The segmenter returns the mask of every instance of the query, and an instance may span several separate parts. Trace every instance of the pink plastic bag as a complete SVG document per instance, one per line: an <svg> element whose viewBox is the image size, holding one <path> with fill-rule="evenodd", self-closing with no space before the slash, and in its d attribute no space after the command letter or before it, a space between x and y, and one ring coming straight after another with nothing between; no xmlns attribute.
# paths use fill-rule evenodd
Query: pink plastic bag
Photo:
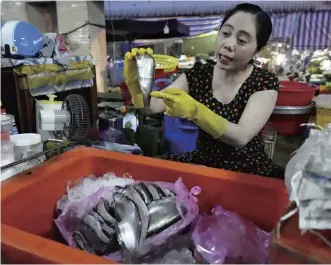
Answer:
<svg viewBox="0 0 331 265"><path fill-rule="evenodd" d="M181 179L178 179L175 183L157 182L153 182L156 184L167 188L176 194L176 199L177 209L180 209L180 205L185 206L187 211L184 217L180 212L182 216L181 220L158 234L146 239L142 251L141 255L144 255L168 241L172 237L177 235L192 223L199 213L199 209L196 196L200 193L200 187L193 187L189 193ZM78 228L80 222L80 218L86 213L92 210L97 204L101 198L110 198L115 190L108 188L100 188L98 191L88 197L87 199L74 204L70 205L67 212L60 214L54 221L63 238L64 238L68 245L75 248L78 248L72 236L74 231ZM115 252L103 257L117 262L121 260L121 256L119 252Z"/></svg>
<svg viewBox="0 0 331 265"><path fill-rule="evenodd" d="M217 206L212 210L211 215L201 216L199 220L194 228L192 236L195 247L196 255L203 259L201 260L210 264L253 264L264 264L268 263L268 248L271 238L270 234L260 229L253 224L243 219L238 215L232 212L226 210L219 206Z"/></svg>

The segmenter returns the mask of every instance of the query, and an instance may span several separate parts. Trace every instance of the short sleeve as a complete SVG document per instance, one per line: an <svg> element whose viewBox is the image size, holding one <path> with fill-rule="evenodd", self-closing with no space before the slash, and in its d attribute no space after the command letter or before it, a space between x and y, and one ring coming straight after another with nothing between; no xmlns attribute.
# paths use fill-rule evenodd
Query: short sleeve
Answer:
<svg viewBox="0 0 331 265"><path fill-rule="evenodd" d="M265 75L263 87L263 90L274 90L278 92L279 90L279 80L275 73L270 72L266 70Z"/></svg>

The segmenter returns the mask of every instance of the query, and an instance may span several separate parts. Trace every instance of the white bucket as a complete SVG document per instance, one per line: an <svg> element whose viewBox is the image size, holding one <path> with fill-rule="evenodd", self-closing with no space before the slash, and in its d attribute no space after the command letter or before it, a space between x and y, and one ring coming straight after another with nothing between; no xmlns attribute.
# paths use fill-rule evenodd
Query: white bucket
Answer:
<svg viewBox="0 0 331 265"><path fill-rule="evenodd" d="M41 140L41 135L37 134L18 134L16 135L11 135L10 139L14 146L15 159L16 161L30 157L34 155L43 151L43 144ZM22 164L23 170L30 168L41 163L45 160L45 156L42 156Z"/></svg>
<svg viewBox="0 0 331 265"><path fill-rule="evenodd" d="M4 131L12 132L13 128L14 120L14 116L9 114L1 114L1 130L6 130Z"/></svg>

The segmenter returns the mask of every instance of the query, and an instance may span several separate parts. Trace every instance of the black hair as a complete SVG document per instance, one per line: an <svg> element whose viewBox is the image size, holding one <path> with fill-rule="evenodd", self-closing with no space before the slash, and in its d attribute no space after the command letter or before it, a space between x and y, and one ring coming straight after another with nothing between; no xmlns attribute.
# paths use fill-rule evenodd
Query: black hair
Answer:
<svg viewBox="0 0 331 265"><path fill-rule="evenodd" d="M229 18L238 12L242 12L249 13L253 15L255 15L256 35L257 43L257 51L260 51L267 43L271 35L272 31L272 23L269 15L265 12L258 6L253 4L248 3L244 3L236 6L225 14L225 16L223 20L220 28L223 28L222 27Z"/></svg>

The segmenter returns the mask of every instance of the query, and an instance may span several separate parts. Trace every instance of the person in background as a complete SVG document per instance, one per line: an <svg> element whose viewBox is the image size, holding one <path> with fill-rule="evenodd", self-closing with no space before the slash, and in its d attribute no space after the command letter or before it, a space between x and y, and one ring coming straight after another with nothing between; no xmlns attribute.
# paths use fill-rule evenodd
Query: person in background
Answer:
<svg viewBox="0 0 331 265"><path fill-rule="evenodd" d="M295 73L294 66L290 66L289 68L289 72L286 74L290 81L298 80L299 76L299 75L296 71Z"/></svg>
<svg viewBox="0 0 331 265"><path fill-rule="evenodd" d="M219 30L215 48L216 62L196 63L192 69L188 70L183 74L169 87L161 91L151 93L150 111L154 113L165 113L173 117L185 117L192 121L199 126L199 133L196 150L181 154L172 155L167 158L175 161L196 164L276 178L284 179L284 169L273 163L265 153L263 139L261 132L273 111L278 96L279 82L275 74L254 65L253 58L267 43L272 31L272 25L269 15L256 5L246 3L238 5L226 14ZM134 72L129 70L137 53L153 53L149 50L134 50L126 54L124 71L127 83L132 96L133 102L136 106L143 107L139 85Z"/></svg>

